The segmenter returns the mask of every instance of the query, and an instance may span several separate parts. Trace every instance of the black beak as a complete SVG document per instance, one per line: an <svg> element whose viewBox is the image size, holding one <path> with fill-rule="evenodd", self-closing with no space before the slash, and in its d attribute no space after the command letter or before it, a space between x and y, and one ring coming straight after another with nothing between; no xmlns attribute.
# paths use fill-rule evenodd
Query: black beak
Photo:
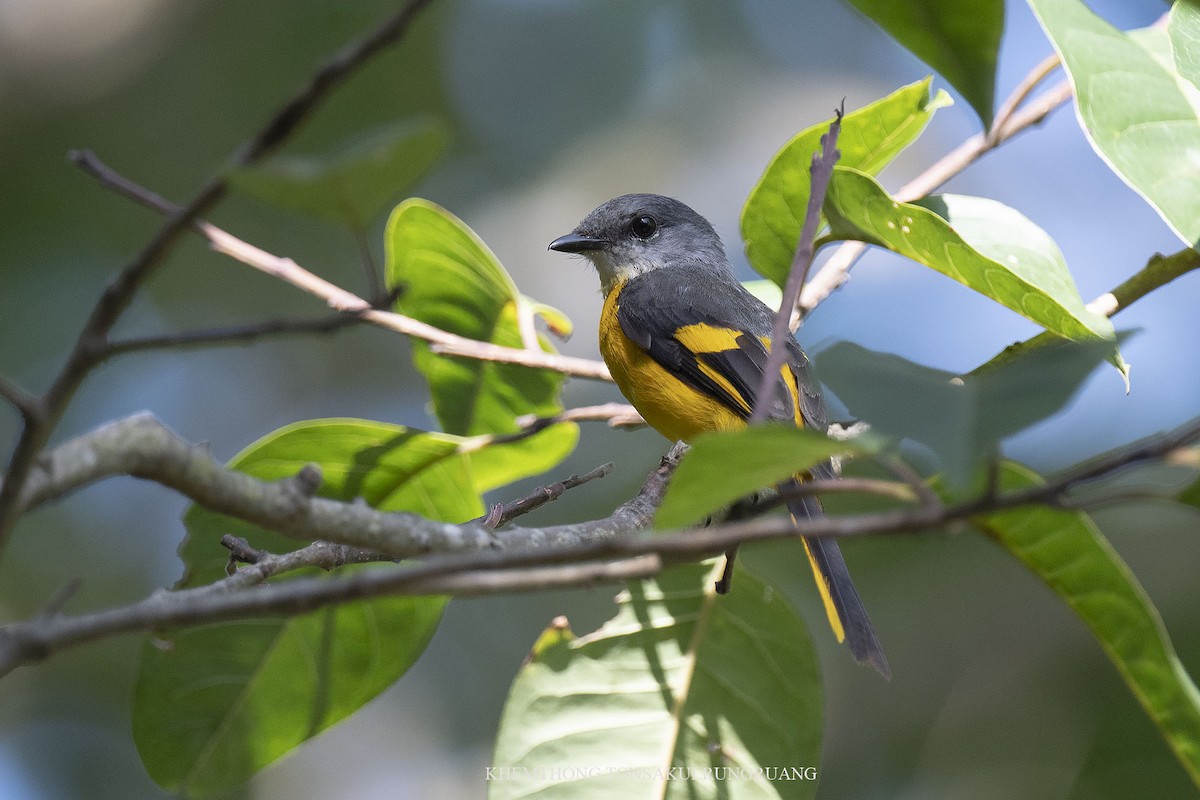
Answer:
<svg viewBox="0 0 1200 800"><path fill-rule="evenodd" d="M605 239L591 237L572 233L557 238L548 245L548 249L560 252L571 253L580 253L603 249L609 246L610 242Z"/></svg>

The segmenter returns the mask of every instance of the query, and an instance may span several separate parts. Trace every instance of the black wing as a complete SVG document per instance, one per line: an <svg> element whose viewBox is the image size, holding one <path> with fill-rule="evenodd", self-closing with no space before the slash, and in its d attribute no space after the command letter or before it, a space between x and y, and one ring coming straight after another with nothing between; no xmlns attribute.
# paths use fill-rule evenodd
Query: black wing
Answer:
<svg viewBox="0 0 1200 800"><path fill-rule="evenodd" d="M755 404L769 352L762 340L769 338L775 313L733 280L699 268L673 267L668 270L652 271L631 280L621 291L618 320L625 335L685 383L715 399L743 418L749 417ZM828 426L818 384L810 373L808 358L793 337L787 337L787 362L796 383L791 387L781 377L773 383L775 393L767 416L772 419L793 422L796 390L804 424L824 432Z"/></svg>

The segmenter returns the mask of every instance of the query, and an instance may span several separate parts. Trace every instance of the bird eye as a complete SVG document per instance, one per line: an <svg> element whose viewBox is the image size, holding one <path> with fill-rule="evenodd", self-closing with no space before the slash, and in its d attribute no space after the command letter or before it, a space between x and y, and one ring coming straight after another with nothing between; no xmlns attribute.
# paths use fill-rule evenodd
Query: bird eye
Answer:
<svg viewBox="0 0 1200 800"><path fill-rule="evenodd" d="M648 239L655 234L658 228L658 223L653 217L644 215L633 219L630 224L630 231L638 238L644 240Z"/></svg>

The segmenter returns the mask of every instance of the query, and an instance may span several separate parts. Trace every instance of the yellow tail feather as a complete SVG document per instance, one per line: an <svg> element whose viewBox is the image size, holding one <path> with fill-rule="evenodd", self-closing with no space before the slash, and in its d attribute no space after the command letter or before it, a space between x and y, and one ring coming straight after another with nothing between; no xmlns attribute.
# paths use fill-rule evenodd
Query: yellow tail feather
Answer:
<svg viewBox="0 0 1200 800"><path fill-rule="evenodd" d="M831 627L838 642L842 643L845 639L845 630L833 600L829 583L821 571L816 560L813 555L807 540L802 539L805 550Z"/></svg>

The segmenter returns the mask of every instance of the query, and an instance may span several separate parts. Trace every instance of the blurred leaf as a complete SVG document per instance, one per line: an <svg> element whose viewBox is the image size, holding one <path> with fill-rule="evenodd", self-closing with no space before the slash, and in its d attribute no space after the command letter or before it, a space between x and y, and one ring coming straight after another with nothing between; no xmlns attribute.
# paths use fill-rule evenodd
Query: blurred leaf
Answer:
<svg viewBox="0 0 1200 800"><path fill-rule="evenodd" d="M1111 322L1105 316L1087 310L1056 244L1047 234L1018 212L993 200L953 195L935 195L914 204L896 202L873 178L855 170L836 166L824 207L835 238L857 239L892 250L950 277L1069 340L1101 339L1109 342L1115 364L1120 358L1113 345L1114 334Z"/></svg>
<svg viewBox="0 0 1200 800"><path fill-rule="evenodd" d="M816 354L819 376L858 419L871 423L873 433L922 442L938 455L949 481L959 489L966 485L981 465L995 455L998 442L1061 410L1111 349L1108 343L1093 341L1084 343L1064 342L1032 351L978 377L961 380L955 374L917 364L896 355L871 351L849 342L840 342Z"/></svg>
<svg viewBox="0 0 1200 800"><path fill-rule="evenodd" d="M763 424L741 430L702 434L691 442L691 449L682 459L672 479L667 493L655 516L655 526L661 528L675 528L695 523L757 490L772 486L787 478L806 471L836 455L862 452L870 447L869 443L836 441L819 432L780 424Z"/></svg>
<svg viewBox="0 0 1200 800"><path fill-rule="evenodd" d="M1167 29L1170 40L1170 50L1173 56L1175 71L1193 86L1200 86L1200 5L1193 1L1186 1L1173 3L1169 15Z"/></svg>
<svg viewBox="0 0 1200 800"><path fill-rule="evenodd" d="M1200 693L1176 655L1159 614L1128 567L1085 514L1039 506L980 516L974 521L1057 593L1086 623L1193 780L1200 787ZM1043 481L1029 469L1010 462L1001 467L1000 488L1011 491L1039 485Z"/></svg>
<svg viewBox="0 0 1200 800"><path fill-rule="evenodd" d="M1114 504L1126 501L1130 503L1152 502L1158 505L1164 500L1175 499L1187 504L1189 491L1195 491L1194 486L1200 476L1200 450L1185 447L1172 452L1162 460L1153 460L1134 463L1114 473L1090 480L1071 489L1070 498L1072 502L1081 504L1098 503ZM1119 495L1131 495L1126 500Z"/></svg>
<svg viewBox="0 0 1200 800"><path fill-rule="evenodd" d="M291 156L277 157L260 166L247 167L232 171L227 177L234 188L267 203L292 211L344 224L355 230L365 230L386 204L422 178L441 156L448 138L447 128L436 118L425 116L389 124L373 130L354 141L338 154L326 159Z"/></svg>
<svg viewBox="0 0 1200 800"><path fill-rule="evenodd" d="M162 787L197 797L224 792L307 739L352 713L400 677L420 655L441 618L445 597L374 599L321 610L292 619L260 618L195 627L157 635L145 643L133 707L133 734L147 771ZM480 470L475 462L484 453L473 440L368 421L330 419L288 425L251 445L230 462L231 467L266 481L293 477L305 464L316 463L324 473L320 495L349 501L360 498L378 509L411 511L439 520L461 522L483 514L478 473L493 484L506 481L493 466ZM195 505L184 515L188 533L180 551L188 570L180 587L207 585L224 577L228 554L218 543L223 534L242 536L259 548L280 554L302 546L298 541ZM277 577L276 581L320 571L306 570Z"/></svg>
<svg viewBox="0 0 1200 800"><path fill-rule="evenodd" d="M1079 119L1093 148L1126 183L1148 201L1176 233L1192 247L1200 241L1200 143L1200 103L1194 86L1183 84L1169 52L1153 52L1146 47L1169 47L1170 38L1181 44L1195 35L1194 13L1173 14L1171 36L1135 37L1116 29L1077 0L1030 0L1030 4L1062 60L1075 89Z"/></svg>
<svg viewBox="0 0 1200 800"><path fill-rule="evenodd" d="M1180 450L1173 458L1174 463L1186 468L1190 468L1193 472L1200 468L1200 447L1193 447ZM1180 491L1177 499L1183 503L1200 509L1200 477L1199 476Z"/></svg>
<svg viewBox="0 0 1200 800"><path fill-rule="evenodd" d="M742 284L748 291L771 309L777 311L782 301L782 288L771 280L761 279L757 280L743 281Z"/></svg>
<svg viewBox="0 0 1200 800"><path fill-rule="evenodd" d="M774 156L746 201L741 214L741 230L749 262L760 274L780 285L786 280L802 227L810 193L811 156L821 148L820 139L827 133L831 119L799 132ZM940 90L930 99L931 77L902 88L882 99L845 115L837 144L841 154L840 163L873 174L878 173L919 136L936 110L951 103L949 96Z"/></svg>
<svg viewBox="0 0 1200 800"><path fill-rule="evenodd" d="M397 305L400 312L441 329L468 338L515 348L523 347L517 319L518 303L524 302L513 281L487 246L459 219L429 201L413 198L398 205L389 219L386 236L388 287L402 285L406 288ZM521 415L551 416L562 410L560 394L564 376L551 371L479 360L435 355L425 341L412 340L414 362L429 381L436 414L445 431L461 435L514 433L519 429L515 419ZM555 465L575 447L579 429L573 424L558 424L509 447L505 456L526 459L528 474L537 474ZM536 307L553 325L570 327L562 313L551 314L544 305ZM542 336L539 342L546 352L555 350Z"/></svg>
<svg viewBox="0 0 1200 800"><path fill-rule="evenodd" d="M499 775L489 782L489 798L566 797L683 798L754 797L810 798L816 793L816 782L787 771L815 767L820 760L821 694L815 655L805 627L782 593L739 566L733 593L715 596L713 563L675 567L656 580L634 583L618 598L619 614L594 633L574 640L545 637L512 686L501 723L493 763ZM724 781L714 781L714 766L732 771ZM669 782L670 769L681 770Z"/></svg>
<svg viewBox="0 0 1200 800"><path fill-rule="evenodd" d="M1004 0L848 0L851 5L870 18L898 42L939 73L959 91L980 117L986 129L992 121L998 51L1004 28Z"/></svg>

